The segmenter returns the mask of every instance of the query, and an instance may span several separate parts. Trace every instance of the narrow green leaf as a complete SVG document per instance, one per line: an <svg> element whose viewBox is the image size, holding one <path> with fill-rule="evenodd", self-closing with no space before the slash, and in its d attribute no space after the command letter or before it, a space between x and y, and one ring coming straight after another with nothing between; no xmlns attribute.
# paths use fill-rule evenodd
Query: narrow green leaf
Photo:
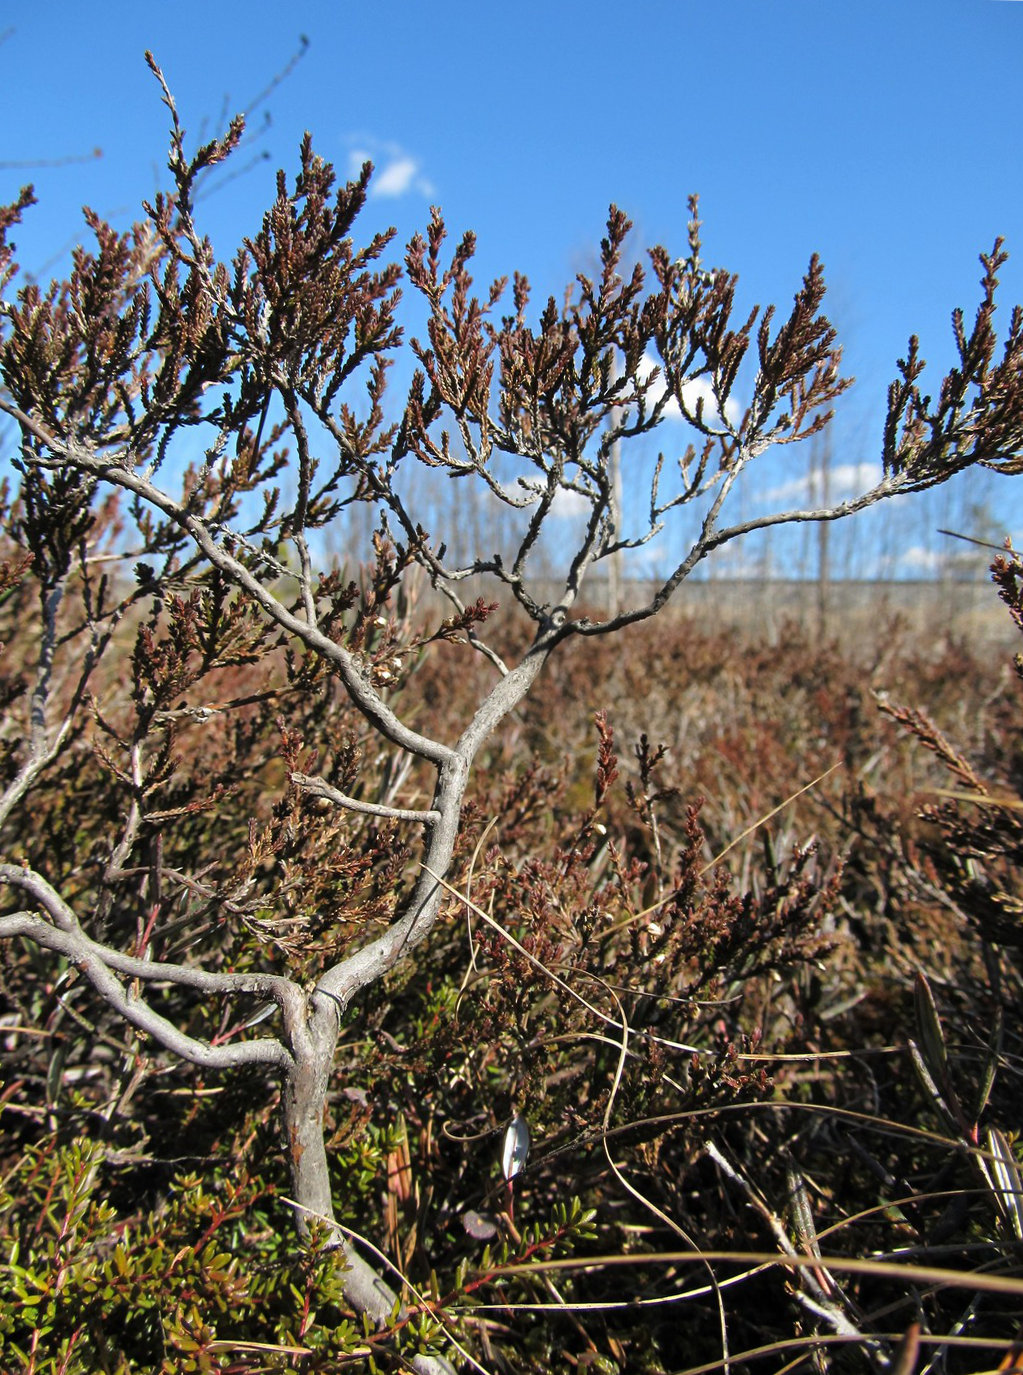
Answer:
<svg viewBox="0 0 1023 1375"><path fill-rule="evenodd" d="M909 1040L908 1047L912 1064L925 1095L929 1099L947 1124L954 1128L958 1126L931 1074L918 1047L914 1041Z"/></svg>
<svg viewBox="0 0 1023 1375"><path fill-rule="evenodd" d="M797 1239L806 1252L817 1256L821 1254L808 1195L802 1175L790 1164L786 1170L789 1196L792 1206L792 1220Z"/></svg>
<svg viewBox="0 0 1023 1375"><path fill-rule="evenodd" d="M941 1023L929 984L924 975L918 971L915 976L914 987L914 998L917 1030L922 1054L932 1077L944 1090L947 1085L948 1073L947 1049Z"/></svg>

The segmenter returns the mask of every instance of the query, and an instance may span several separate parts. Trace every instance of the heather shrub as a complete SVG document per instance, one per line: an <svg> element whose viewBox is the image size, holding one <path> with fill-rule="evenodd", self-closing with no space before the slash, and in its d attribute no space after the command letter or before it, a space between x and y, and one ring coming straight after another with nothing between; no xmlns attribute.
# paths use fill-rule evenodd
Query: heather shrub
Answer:
<svg viewBox="0 0 1023 1375"><path fill-rule="evenodd" d="M655 246L645 267L625 268L626 216L610 208L597 271L536 312L523 275L476 294L471 233L450 249L440 211L395 261L389 233L356 237L372 168L342 186L306 138L258 228L223 260L201 230L196 187L240 145L243 121L192 153L164 76L148 58L170 116L169 184L124 236L90 213L68 276L45 287L19 279L9 235L31 209L31 191L0 211L0 410L12 423L0 523L0 858L4 1112L5 1361L16 1371L333 1369L694 1370L783 1350L788 1361L912 1368L923 1337L951 1351L970 1312L980 1342L1006 1343L1019 1215L1002 1032L1018 997L1006 947L1012 829L917 805L950 763L974 806L986 785L921 717L875 710L874 692L907 688L998 771L1012 758L1003 689L967 647L886 643L871 666L791 629L784 652L672 619L667 606L688 576L722 546L767 525L842 517L981 464L1013 474L1023 442L1023 310L998 342L993 323L1002 241L985 255L976 323L952 314L958 363L929 395L915 337L888 392L880 481L851 501L735 519L730 497L765 450L820 433L848 384L814 257L783 320L771 307L734 320L735 275L705 268L695 197L682 257ZM598 573L665 532L682 551L664 579L615 609L586 604ZM617 498L618 447L658 430L673 407L694 436L675 464L648 464L643 502ZM457 479L498 511L467 556L449 543L436 479ZM405 347L400 282L425 314L406 400L389 411L388 372ZM549 559L567 497L580 518L552 589ZM342 563L326 553L340 531L375 533ZM1018 613L1015 573L1005 565L1001 587Z"/></svg>
<svg viewBox="0 0 1023 1375"><path fill-rule="evenodd" d="M415 1287L486 1323L490 1308L552 1300L509 1269L522 1257L628 1255L630 1291L666 1303L649 1323L610 1307L592 1318L582 1305L620 1303L621 1277L613 1266L552 1278L586 1337L521 1324L486 1339L524 1370L598 1350L627 1369L675 1369L720 1349L713 1290L677 1309L659 1253L680 1247L679 1225L707 1251L776 1247L797 1174L828 1248L858 1257L934 1233L944 1258L960 1235L964 1269L981 1236L997 1249L1002 1223L967 1162L949 1174L949 1151L916 1136L946 1125L907 1080L906 1039L917 1035L913 961L958 991L941 1013L957 1043L956 1076L976 1088L995 1007L970 935L923 898L909 866L918 846L912 800L945 778L876 710L857 667L826 647L828 696L814 735L799 737L794 717L821 698L818 650L807 644L787 662L746 645L729 672L731 713L705 716L705 728L663 755L639 734L626 749L614 709L594 717L583 697L624 700L595 663L580 672L578 697L555 679L550 701L574 701L561 726L578 747L544 762L527 734L551 715L541 692L521 724L528 737L494 750L466 813L452 884L478 911L453 895L420 963L400 967L345 1023L329 1108L328 1146L342 1223L376 1238ZM68 1214L42 1207L42 1195L68 1193L68 1158L90 1148L86 1195L78 1251L59 1292L85 1296L54 1305L55 1319L11 1329L5 1360L36 1370L68 1368L89 1369L102 1332L110 1368L178 1368L248 1368L313 1369L366 1337L337 1292L336 1265L310 1271L287 1226L287 1179L278 1171L272 1084L186 1074L124 1037L115 1019L75 1020L81 997L17 961L7 946L8 1179L4 1231L37 1283ZM391 829L361 822L336 836L328 813L282 807L284 736L263 706L250 729L260 767L221 779L216 762L233 754L220 711L181 727L205 732L194 773L176 769L174 803L182 808L220 786L215 823L236 834L304 832L270 856L364 895L401 879ZM922 647L906 643L885 670L887 683L930 693L929 711L993 741L1005 713L995 668L961 658L936 672ZM753 823L742 774L712 768L739 733L761 746L755 772L767 811L846 753L854 729L857 757L873 762L862 777L847 764L764 822L719 861L701 821L707 810ZM684 623L678 633L696 661L688 678L663 629L647 655L646 698L653 714L703 693L716 637ZM728 1315L732 1344L784 1339L779 1302L798 1326L798 1302L762 1273ZM509 1224L498 1158L501 1129L514 1108L526 1114L535 1141ZM202 905L215 958L234 959L238 941L211 874ZM110 762L84 746L73 781L79 798L100 795ZM1011 1124L1012 1079L996 1076L986 1114ZM424 653L414 673L425 693L442 658ZM231 668L232 696L255 695L249 668ZM186 810L193 837L215 820L212 808ZM267 952L288 951L286 926L262 933ZM343 738L344 700L330 709L332 738ZM48 1027L46 1039L10 1032L11 1024ZM852 1290L859 1305L873 1301L868 1277ZM717 794L700 806L698 787L711 781ZM245 1160L263 1160L262 1178L250 1178ZM834 1110L866 1116L853 1129ZM62 808L49 826L59 849ZM438 692L457 721L461 703ZM194 1258L166 1268L183 1246ZM615 1023L631 1029L627 1055ZM198 1016L186 998L174 1015ZM103 1276L121 1264L120 1288ZM723 1174L719 1154L745 1184Z"/></svg>

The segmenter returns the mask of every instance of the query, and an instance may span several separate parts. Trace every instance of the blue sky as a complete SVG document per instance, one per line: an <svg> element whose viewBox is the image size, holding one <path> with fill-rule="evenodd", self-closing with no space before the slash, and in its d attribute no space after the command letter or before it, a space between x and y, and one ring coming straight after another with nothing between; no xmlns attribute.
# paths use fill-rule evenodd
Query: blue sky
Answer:
<svg viewBox="0 0 1023 1375"><path fill-rule="evenodd" d="M209 228L224 251L256 227L277 167L292 168L302 131L311 129L317 150L347 172L352 159L368 153L379 166L367 227L395 223L403 239L426 223L430 202L443 205L453 235L470 226L479 235L479 278L522 269L541 297L591 265L610 200L635 220L637 248L660 240L677 256L684 251L687 194L700 193L707 261L740 273L740 303L790 302L812 251L822 254L831 288L830 313L845 342L847 367L858 379L835 433L834 465L851 480L876 460L883 393L910 332L917 331L935 371L951 362L949 311L960 304L971 318L977 300L978 256L1001 233L1014 255L1003 274L1003 317L1023 295L1023 174L1019 112L1023 73L1023 0L718 0L714 3L535 3L374 3L119 3L12 0L1 8L0 195L31 179L41 200L17 238L24 267L44 271L76 233L83 201L122 226L164 177L166 115L142 55L150 47L164 70L190 132L248 106L307 35L308 52L266 101L273 123L260 142L271 159L206 201ZM903 530L886 534L905 574L942 555L933 527L978 503L1023 544L1023 479L990 479L899 515ZM765 493L799 481L807 461L797 451L764 472ZM868 523L847 539L876 550L881 526Z"/></svg>

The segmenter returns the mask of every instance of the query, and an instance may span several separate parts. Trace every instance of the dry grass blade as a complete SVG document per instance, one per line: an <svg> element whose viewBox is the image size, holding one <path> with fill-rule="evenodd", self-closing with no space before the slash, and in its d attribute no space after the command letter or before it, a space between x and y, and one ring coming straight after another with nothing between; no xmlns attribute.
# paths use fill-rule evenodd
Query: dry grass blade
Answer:
<svg viewBox="0 0 1023 1375"><path fill-rule="evenodd" d="M1023 798L999 795L991 795L955 789L933 788L927 791L932 795L982 806L995 807L1016 810L1023 810Z"/></svg>
<svg viewBox="0 0 1023 1375"><path fill-rule="evenodd" d="M806 1286L795 1291L796 1300L817 1318L822 1319L836 1332L861 1339L866 1345L876 1345L875 1339L862 1333L847 1311L851 1308L841 1288L822 1264L811 1265L801 1277ZM795 1258L801 1256L790 1240L782 1223L742 1173L727 1160L712 1140L706 1144L706 1153L729 1179L741 1188L751 1204L760 1214L778 1241L779 1249L784 1257ZM789 1170L790 1192L794 1181L796 1194L802 1191L801 1203L794 1198L795 1226L808 1251L819 1260L821 1255L805 1189L795 1171Z"/></svg>
<svg viewBox="0 0 1023 1375"><path fill-rule="evenodd" d="M1020 1375L1023 1370L1023 1342L1014 1342L998 1367L999 1375Z"/></svg>
<svg viewBox="0 0 1023 1375"><path fill-rule="evenodd" d="M843 766L840 761L791 794L775 807L760 817L737 836L705 865L701 873L706 873L720 862L733 849L767 822L784 810L800 797L820 784Z"/></svg>
<svg viewBox="0 0 1023 1375"><path fill-rule="evenodd" d="M701 877L722 861L733 849L801 797L819 785L843 766L841 760L786 797L781 803L760 816L740 833L699 870ZM675 894L670 892L655 903L611 925L604 934L605 938L611 936L623 929L652 915L675 900Z"/></svg>
<svg viewBox="0 0 1023 1375"><path fill-rule="evenodd" d="M986 1133L988 1150L990 1154L986 1157L978 1155L979 1162L990 1187L999 1212L1017 1241L1023 1240L1023 1179L1009 1143L1003 1133L996 1127L989 1127Z"/></svg>
<svg viewBox="0 0 1023 1375"><path fill-rule="evenodd" d="M958 1270L942 1267L824 1254L819 1257L794 1253L779 1256L776 1252L712 1249L702 1249L697 1252L664 1251L650 1254L613 1254L535 1261L503 1267L503 1274L526 1273L532 1270L579 1270L659 1264L667 1267L712 1262L754 1266L807 1269L815 1269L822 1264L831 1270L843 1273L863 1275L915 1285L927 1285L1002 1295L1023 1301L1023 1277L991 1274L975 1270Z"/></svg>
<svg viewBox="0 0 1023 1375"><path fill-rule="evenodd" d="M956 1335L923 1334L918 1323L910 1323L905 1333L883 1333L877 1335L890 1342L898 1342L896 1363L886 1369L886 1375L911 1375L922 1349L948 1347L967 1352L988 1352L1001 1350L1001 1344L990 1338ZM747 1363L770 1356L789 1355L819 1348L840 1349L854 1344L856 1339L840 1334L815 1334L794 1337L737 1352L734 1360ZM1006 1375L1018 1375L1023 1368L1017 1363L1022 1350L1014 1344L1009 1354L996 1369ZM709 1375L721 1369L720 1363L705 1363L672 1372L672 1375ZM797 1368L805 1362L806 1356L798 1353L788 1364L774 1368L774 1375ZM911 1357L913 1363L898 1363L905 1357ZM985 1375L984 1367L973 1375ZM994 1374L994 1368L988 1366L986 1370Z"/></svg>

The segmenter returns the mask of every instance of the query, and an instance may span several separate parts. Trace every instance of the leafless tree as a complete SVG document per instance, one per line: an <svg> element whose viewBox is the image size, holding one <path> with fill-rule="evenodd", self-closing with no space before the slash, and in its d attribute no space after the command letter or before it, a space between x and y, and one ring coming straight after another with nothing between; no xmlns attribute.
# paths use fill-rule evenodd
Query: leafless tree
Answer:
<svg viewBox="0 0 1023 1375"><path fill-rule="evenodd" d="M834 330L821 310L826 286L815 256L784 319L771 308L733 320L737 277L703 267L695 198L684 255L653 248L647 271L618 272L629 221L612 207L594 281L583 275L532 319L527 279L500 280L480 297L473 293L471 232L449 253L440 211L408 247L404 276L428 312L427 338L409 345L419 363L407 400L393 420L384 411L389 362L405 346L398 320L401 266L386 258L392 235L352 240L372 169L342 187L306 139L293 184L282 174L261 228L229 262L219 260L196 220L195 187L204 170L227 159L243 138L242 120L191 155L168 86L150 58L171 116L171 194L158 196L124 237L89 215L95 248L78 250L68 280L17 289L9 232L32 202L29 192L2 213L2 409L19 429L17 534L40 587L42 627L25 737L0 796L0 825L30 801L84 709L97 662L114 651L117 619L145 598L224 596L336 679L388 751L433 776L428 806L364 800L293 766L290 783L330 808L360 810L419 830L420 876L377 934L353 942L309 984L283 973L208 971L192 958L164 960L105 941L99 912L81 910L38 869L7 859L0 880L22 905L0 917L0 936L27 938L67 958L122 1017L173 1055L210 1070L259 1065L279 1077L299 1222L335 1219L321 1122L343 1013L362 992L415 953L439 918L475 755L529 691L551 654L574 636L607 636L659 613L689 574L722 545L775 524L836 521L895 495L929 488L973 464L1011 468L1023 451L1023 311L1016 307L1001 346L992 327L1002 241L983 257L982 300L972 330L953 314L959 362L931 397L922 390L923 361L914 337L889 390L879 483L854 499L813 509L785 509L730 524L727 500L762 453L821 432L846 386ZM356 505L374 509L398 570L419 567L451 609L438 638L460 638L486 659L493 680L457 740L440 740L398 715L388 697L396 667L347 641L338 576L316 566L319 535ZM507 514L516 547L453 563L406 502L400 477L414 463L480 486ZM697 534L659 585L637 603L594 618L582 611L584 590L595 569L658 538L688 509L699 511ZM168 984L279 1011L233 1044L216 1044L186 1033L158 1012L147 991ZM695 437L680 457L658 456L639 523L616 497L612 458L620 446L628 486L628 446L654 431L677 405ZM118 556L140 560L137 585L110 612L101 608L94 514L114 492L134 525ZM508 662L488 637L483 606L462 596L481 577L513 599L533 628L527 650ZM578 542L565 555L556 596L532 577L538 548L568 493L584 514ZM374 1266L348 1247L347 1296L382 1323L396 1296ZM88 589L84 653L57 630L60 605L75 577ZM133 864L148 803L141 786L108 862L111 874ZM131 768L143 776L145 734L130 743ZM739 416L733 402L742 368L749 399ZM4 573L9 582L22 565L13 554ZM277 482L288 465L289 495Z"/></svg>

